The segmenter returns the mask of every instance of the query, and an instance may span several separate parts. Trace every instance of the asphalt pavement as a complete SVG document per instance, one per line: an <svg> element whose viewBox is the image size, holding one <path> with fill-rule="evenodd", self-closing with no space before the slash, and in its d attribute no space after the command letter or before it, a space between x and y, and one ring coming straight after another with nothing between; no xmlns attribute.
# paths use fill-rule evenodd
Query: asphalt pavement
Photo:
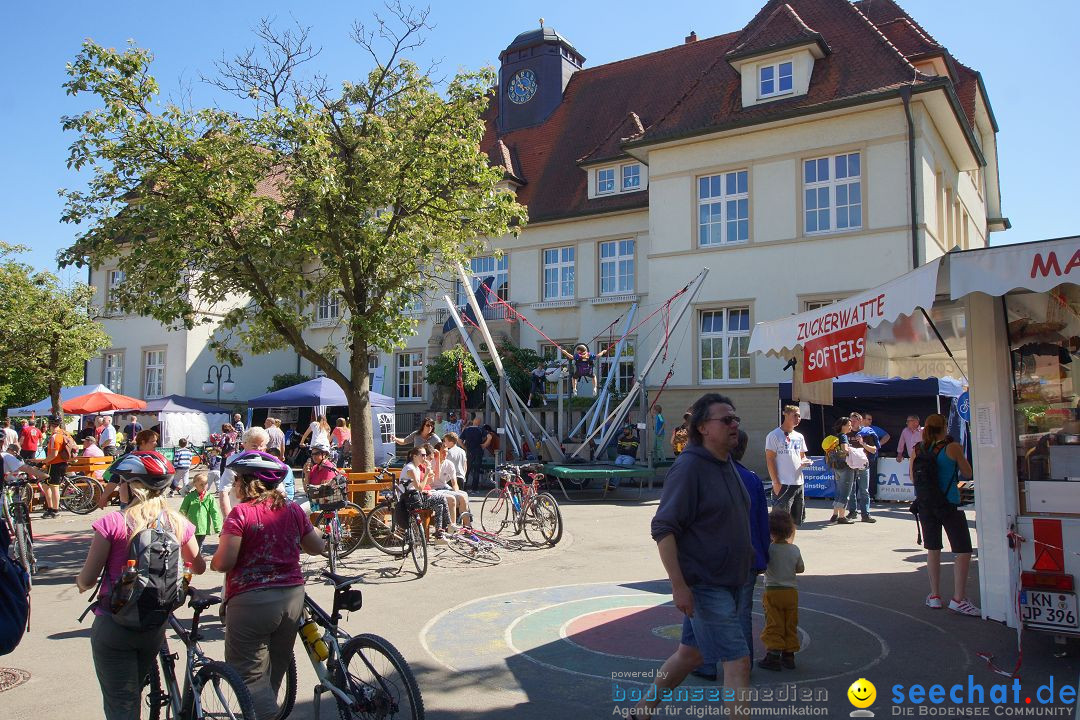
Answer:
<svg viewBox="0 0 1080 720"><path fill-rule="evenodd" d="M681 621L648 530L659 494L625 488L603 500L594 492L561 504L566 532L557 547L506 552L499 566L474 566L440 546L432 547L432 568L418 579L410 566L365 548L346 560L342 573L363 575L364 607L344 620L350 633L379 633L399 648L416 673L429 718L501 719L618 717L648 686L648 680L676 645ZM1075 688L1080 666L1080 644L1068 644L1064 658L1047 634L1024 632L1018 682L994 671L986 658L1011 673L1020 657L1016 632L997 623L926 608L925 552L915 544L915 525L905 505L875 505L876 524L825 526L830 511L825 501L811 501L808 519L795 538L807 565L800 579L800 650L796 669L777 672L754 669L752 715L846 717L855 709L847 694L850 686L863 677L877 688L869 710L878 716L1072 716L1072 706L1061 702L1061 688ZM90 652L89 623L76 621L86 604L72 583L88 549L92 516L65 515L35 522L39 558L50 566L35 578L30 632L13 654L0 658L0 668L16 668L30 675L23 683L0 692L0 718L44 720L101 717L101 701ZM685 694L666 704L665 717L718 717L731 708L718 684L693 678ZM300 679L295 718L312 718L315 675L299 647ZM305 559L308 592L329 606L331 592L318 576L325 560ZM222 630L212 610L207 617L205 649L212 657L223 658ZM194 583L201 588L220 587L222 576L208 571ZM944 702L933 703L926 693L936 684L943 685ZM969 585L971 599L978 604L977 558ZM945 552L943 587L951 587L951 560ZM757 633L763 624L759 588L754 620ZM994 703L995 685L1006 686L1006 702ZM1042 704L1052 681L1055 703ZM334 708L323 702L323 717L334 716Z"/></svg>

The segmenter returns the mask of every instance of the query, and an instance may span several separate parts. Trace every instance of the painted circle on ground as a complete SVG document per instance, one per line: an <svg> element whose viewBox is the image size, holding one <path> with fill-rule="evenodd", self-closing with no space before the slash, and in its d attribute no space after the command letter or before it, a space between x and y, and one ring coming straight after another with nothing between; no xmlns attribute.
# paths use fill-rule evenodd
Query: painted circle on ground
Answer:
<svg viewBox="0 0 1080 720"><path fill-rule="evenodd" d="M658 660L662 661L671 654L673 647L681 635L681 613L671 604L648 606L639 605L600 610L580 615L566 622L560 633L567 641L593 652L618 656ZM657 633L658 629L672 627L675 622L680 634L673 636Z"/></svg>

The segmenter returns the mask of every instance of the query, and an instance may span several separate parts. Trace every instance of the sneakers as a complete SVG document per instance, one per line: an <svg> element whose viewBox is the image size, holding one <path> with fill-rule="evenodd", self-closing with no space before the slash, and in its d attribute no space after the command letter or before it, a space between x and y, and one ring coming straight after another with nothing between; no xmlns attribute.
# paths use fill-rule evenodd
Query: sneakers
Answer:
<svg viewBox="0 0 1080 720"><path fill-rule="evenodd" d="M850 517L841 516L836 519L836 524L852 524L855 522L849 518Z"/></svg>
<svg viewBox="0 0 1080 720"><path fill-rule="evenodd" d="M861 517L861 521L865 523L876 523L876 519L868 514L863 514Z"/></svg>
<svg viewBox="0 0 1080 720"><path fill-rule="evenodd" d="M41 516L41 519L50 519L58 517L59 513L57 510L49 509L47 508Z"/></svg>
<svg viewBox="0 0 1080 720"><path fill-rule="evenodd" d="M781 652L769 651L764 658L758 661L758 666L763 669L774 671L780 671L783 667L781 663Z"/></svg>
<svg viewBox="0 0 1080 720"><path fill-rule="evenodd" d="M967 598L961 600L951 599L948 608L949 610L962 615L980 617L981 613L980 609L971 603Z"/></svg>
<svg viewBox="0 0 1080 720"><path fill-rule="evenodd" d="M832 525L837 524L838 520L838 515L834 513L827 522L827 525Z"/></svg>
<svg viewBox="0 0 1080 720"><path fill-rule="evenodd" d="M859 514L853 511L849 511L846 517L849 521L853 521L857 519Z"/></svg>
<svg viewBox="0 0 1080 720"><path fill-rule="evenodd" d="M783 668L786 669L796 669L794 652L786 651L781 654L780 662Z"/></svg>
<svg viewBox="0 0 1080 720"><path fill-rule="evenodd" d="M943 605L941 597L938 595L932 594L928 594L925 601L926 606L933 609L941 609Z"/></svg>

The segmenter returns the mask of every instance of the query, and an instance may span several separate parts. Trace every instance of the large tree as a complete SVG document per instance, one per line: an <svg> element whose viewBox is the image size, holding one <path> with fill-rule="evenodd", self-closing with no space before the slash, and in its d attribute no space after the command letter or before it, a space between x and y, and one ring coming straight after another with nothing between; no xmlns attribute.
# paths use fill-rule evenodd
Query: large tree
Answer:
<svg viewBox="0 0 1080 720"><path fill-rule="evenodd" d="M81 283L65 288L54 274L35 271L15 257L26 248L0 242L0 354L4 366L0 373L0 393L23 391L23 402L27 391L44 390L51 399L53 416L61 416L60 388L82 380L86 362L109 344L109 337L94 318L91 304L93 289Z"/></svg>
<svg viewBox="0 0 1080 720"><path fill-rule="evenodd" d="M303 27L278 32L266 21L256 30L263 46L219 64L211 84L236 96L246 112L214 107L192 109L158 101L159 86L150 73L152 54L133 45L119 52L88 41L68 68L68 93L93 96L101 105L64 120L64 126L79 135L70 149L69 166L93 170L88 189L67 191L64 220L84 226L73 246L61 255L64 264L117 262L127 276L116 297L122 307L169 324L219 323L212 345L219 357L237 363L242 348L256 354L289 346L344 388L356 439L354 468L373 468L368 361L371 350L393 351L413 334L417 318L407 310L434 291L451 267L484 250L484 238L501 237L525 221L525 210L498 186L503 177L480 149L486 109L495 80L492 71L460 73L441 87L404 56L419 46L427 14L394 7L391 22L378 21L374 33L356 24L352 37L374 62L368 75L332 91L321 80L303 81L301 67L317 56ZM313 306L320 298L335 299L344 310L338 322L341 348L312 340ZM348 370L338 370L336 356L348 357Z"/></svg>

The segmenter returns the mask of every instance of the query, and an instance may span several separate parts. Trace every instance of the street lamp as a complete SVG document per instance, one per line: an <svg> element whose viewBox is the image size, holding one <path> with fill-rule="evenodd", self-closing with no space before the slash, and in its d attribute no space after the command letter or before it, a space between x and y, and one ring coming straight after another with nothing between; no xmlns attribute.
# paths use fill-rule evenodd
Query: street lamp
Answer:
<svg viewBox="0 0 1080 720"><path fill-rule="evenodd" d="M224 364L219 365L211 365L208 369L207 380L202 384L203 393L208 394L214 392L216 386L216 403L220 406L220 396L223 389L227 393L231 393L235 388L235 384L232 380L231 375L231 366ZM224 381L222 379L222 374L226 375ZM211 375L215 377L211 381Z"/></svg>

